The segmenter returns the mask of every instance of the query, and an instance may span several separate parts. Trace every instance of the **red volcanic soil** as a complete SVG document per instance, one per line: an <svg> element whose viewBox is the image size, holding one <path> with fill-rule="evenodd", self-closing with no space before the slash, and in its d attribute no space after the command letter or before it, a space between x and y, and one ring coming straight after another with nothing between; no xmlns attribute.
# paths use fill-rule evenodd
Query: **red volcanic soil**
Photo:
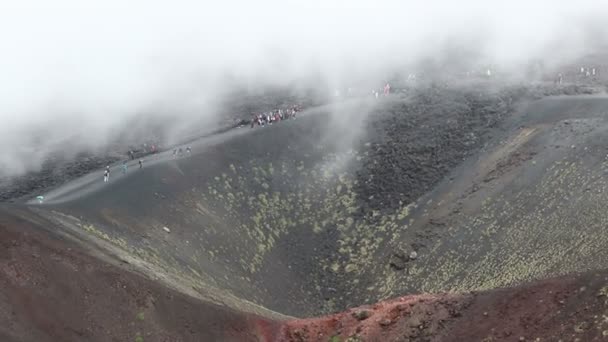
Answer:
<svg viewBox="0 0 608 342"><path fill-rule="evenodd" d="M296 320L285 323L278 341L405 341L593 341L608 340L608 278L604 272L552 279L517 287L480 293L407 296L319 318Z"/></svg>
<svg viewBox="0 0 608 342"><path fill-rule="evenodd" d="M0 330L0 341L235 341L486 341L599 341L608 338L608 271L597 272L551 279L512 288L465 294L411 295L322 317L279 322L198 300L165 287L104 259L87 253L79 244L41 228L53 229L52 225L37 217L36 222L21 219L28 209L0 207Z"/></svg>
<svg viewBox="0 0 608 342"><path fill-rule="evenodd" d="M271 341L279 324L256 316L234 311L224 307L200 301L157 284L143 277L89 255L77 244L40 229L38 224L51 228L43 222L32 223L13 216L8 210L0 209L0 342L22 341L134 341L138 342L163 341Z"/></svg>

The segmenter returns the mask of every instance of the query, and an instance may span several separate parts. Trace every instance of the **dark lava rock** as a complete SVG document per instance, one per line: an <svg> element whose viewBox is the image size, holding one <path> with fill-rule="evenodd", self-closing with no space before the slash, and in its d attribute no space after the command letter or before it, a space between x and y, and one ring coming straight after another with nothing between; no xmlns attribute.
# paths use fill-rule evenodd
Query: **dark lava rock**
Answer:
<svg viewBox="0 0 608 342"><path fill-rule="evenodd" d="M398 270L404 270L406 267L410 259L408 253L402 250L398 249L392 253L389 260L389 264L393 269Z"/></svg>
<svg viewBox="0 0 608 342"><path fill-rule="evenodd" d="M393 255L392 255L390 259L389 265L394 269L397 270L404 270L406 267L406 263L407 261L397 256Z"/></svg>

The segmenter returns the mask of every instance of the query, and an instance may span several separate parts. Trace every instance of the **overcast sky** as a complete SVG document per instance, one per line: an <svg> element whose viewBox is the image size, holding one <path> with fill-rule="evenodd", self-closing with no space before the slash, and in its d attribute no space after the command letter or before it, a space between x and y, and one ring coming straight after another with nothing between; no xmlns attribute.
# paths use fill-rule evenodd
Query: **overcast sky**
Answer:
<svg viewBox="0 0 608 342"><path fill-rule="evenodd" d="M206 106L207 100L216 96L227 73L249 83L276 81L284 82L320 71L332 81L354 70L365 73L382 72L424 56L437 56L446 45L467 48L484 58L507 65L538 57L550 59L575 57L599 45L605 32L600 20L608 15L608 2L586 0L572 1L526 0L497 1L317 0L198 1L80 0L2 1L0 5L0 116L0 168L24 169L19 147L29 143L23 132L34 125L52 128L49 139L57 139L72 133L95 132L92 144L100 143L117 122L156 105L195 108L203 115L212 115L213 108Z"/></svg>

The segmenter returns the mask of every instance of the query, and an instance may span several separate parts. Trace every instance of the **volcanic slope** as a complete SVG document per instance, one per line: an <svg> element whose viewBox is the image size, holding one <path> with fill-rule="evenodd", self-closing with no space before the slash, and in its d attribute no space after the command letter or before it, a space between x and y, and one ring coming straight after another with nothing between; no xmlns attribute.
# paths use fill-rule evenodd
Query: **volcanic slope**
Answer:
<svg viewBox="0 0 608 342"><path fill-rule="evenodd" d="M337 310L411 292L486 289L557 274L599 267L604 263L601 201L606 150L604 141L606 97L557 97L540 100L521 108L513 118L505 116L513 109L500 96L481 98L465 93L451 93L413 108L405 101L394 99L375 104L354 101L264 128L242 129L224 138L193 145L194 155L177 158L165 154L124 176L114 170L110 184L102 185L100 175L92 175L95 183L78 190L80 180L65 194L48 194L48 204L31 209L62 226L105 241L132 263L140 263L166 282L236 308L268 315L267 309L287 315L308 316ZM399 124L402 135L391 133L392 126ZM369 194L377 186L385 193ZM438 115L423 115L433 108ZM384 164L384 174L375 166ZM403 119L395 123L395 112ZM401 175L412 178L408 183Z"/></svg>
<svg viewBox="0 0 608 342"><path fill-rule="evenodd" d="M106 253L90 244L83 245L79 242L57 233L62 227L40 217L23 207L2 205L0 209L0 309L0 340L4 342L81 341L271 341L279 325L271 320L200 300L166 287L146 277L142 277L133 266L108 258Z"/></svg>
<svg viewBox="0 0 608 342"><path fill-rule="evenodd" d="M503 135L483 152L463 164L431 193L421 198L415 205L419 214L410 224L409 230L413 232L424 231L428 238L418 257L395 284L403 290L417 291L476 290L491 289L562 274L604 268L608 259L605 247L608 239L605 229L608 218L605 207L608 192L606 176L608 169L608 100L605 96L585 97L574 96L546 98L524 106L517 115L510 119ZM393 252L408 248L408 239L405 233Z"/></svg>
<svg viewBox="0 0 608 342"><path fill-rule="evenodd" d="M178 279L182 287L193 288L219 300L229 294L233 306L239 306L239 298L286 315L305 316L334 311L382 298L390 294L376 277L376 271L388 267L388 261L379 258L400 234L409 217L408 199L420 196L487 138L487 131L511 110L499 95L490 94L480 97L464 91L445 91L442 96L414 95L411 99L392 98L381 102L353 101L304 113L297 119L262 128L244 129L193 145L194 155L175 158L167 153L145 163L143 170L129 170L126 175L113 171L110 184L102 184L100 175L89 175L46 195L46 205L39 207L39 213L64 226L91 233L168 274L167 279ZM398 200L383 211L377 210L368 183L374 177L368 173L377 162L391 163L413 179L412 187L397 187L402 193L393 195ZM395 119L406 123L398 127L407 139L400 139L398 134L387 134ZM407 158L402 159L402 148L409 148L417 163ZM397 155L382 155L383 145L396 151ZM434 144L443 148L432 153ZM402 179L394 178L394 184L402 184Z"/></svg>
<svg viewBox="0 0 608 342"><path fill-rule="evenodd" d="M349 140L360 134L361 128L351 122L361 122L370 104L357 102L305 114L295 120L288 120L272 126L242 129L214 140L192 145L193 154L175 157L168 153L158 156L156 160L146 161L143 170L132 165L125 176L114 170L109 184L103 184L97 175L91 175L46 195L46 204L36 208L38 213L74 231L87 232L108 242L122 254L133 256L171 279L179 279L180 286L194 289L221 303L232 297L229 306L257 312L255 306L242 307L241 299L286 315L309 315L322 312L327 306L319 284L322 278L343 273L328 263L338 249L339 232L334 225L336 220L347 217L349 211L354 211L356 198L348 168L357 158ZM348 116L351 123L334 118L356 110L361 113Z"/></svg>

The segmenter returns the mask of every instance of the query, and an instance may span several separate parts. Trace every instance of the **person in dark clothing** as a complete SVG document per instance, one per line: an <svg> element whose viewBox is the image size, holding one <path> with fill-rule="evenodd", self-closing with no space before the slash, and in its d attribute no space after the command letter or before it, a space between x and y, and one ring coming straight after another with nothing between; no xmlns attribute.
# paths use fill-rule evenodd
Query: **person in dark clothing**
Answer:
<svg viewBox="0 0 608 342"><path fill-rule="evenodd" d="M143 159L140 159L138 163L139 163L139 168L141 169L143 166Z"/></svg>

